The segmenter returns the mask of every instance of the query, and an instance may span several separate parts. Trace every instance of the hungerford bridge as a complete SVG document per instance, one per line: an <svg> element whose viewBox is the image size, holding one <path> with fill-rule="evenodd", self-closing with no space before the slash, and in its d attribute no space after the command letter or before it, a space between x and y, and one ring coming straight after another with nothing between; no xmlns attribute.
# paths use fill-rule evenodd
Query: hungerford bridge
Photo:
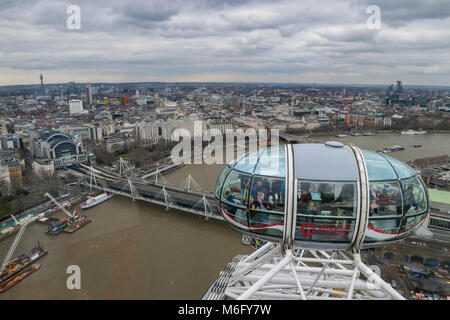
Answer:
<svg viewBox="0 0 450 320"><path fill-rule="evenodd" d="M225 220L221 213L219 208L215 205L215 197L213 192L202 191L202 189L190 174L181 185L177 185L169 184L167 180L163 177L162 172L178 167L178 164L172 163L140 177L135 176L124 160L120 157L119 166L119 173L107 172L99 166L88 166L81 163L78 164L81 170L68 169L69 177L68 182L74 183L74 182L87 186L92 190L92 188L97 189L131 198L134 200L140 200L159 205L165 206L166 210L175 209L218 220ZM240 144L236 145L232 144L221 147L224 149L231 147L237 152L245 150L245 145ZM203 151L192 155L194 159L203 158ZM260 143L261 148L265 143Z"/></svg>
<svg viewBox="0 0 450 320"><path fill-rule="evenodd" d="M164 206L166 210L175 209L218 220L225 220L215 204L215 200L214 193L210 192L201 191L201 188L191 175L189 174L187 178L180 186L169 184L161 173L162 170L155 171L151 180L128 176L123 177L121 172L129 172L126 168L125 161L120 161L120 174L116 174L103 171L98 167L91 167L81 164L78 165L83 169L78 171L69 169L69 173L68 182L75 182L93 189L97 189L123 196L131 198L133 200L140 200L159 205Z"/></svg>

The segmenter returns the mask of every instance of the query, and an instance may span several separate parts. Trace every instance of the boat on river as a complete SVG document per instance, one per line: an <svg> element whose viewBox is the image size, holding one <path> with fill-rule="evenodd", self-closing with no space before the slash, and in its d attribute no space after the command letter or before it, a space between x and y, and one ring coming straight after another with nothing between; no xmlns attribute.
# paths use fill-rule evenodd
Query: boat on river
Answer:
<svg viewBox="0 0 450 320"><path fill-rule="evenodd" d="M28 268L31 264L47 254L47 251L43 248L39 242L37 243L39 244L27 252L20 255L16 258L10 261L6 264L4 269L0 276L0 293L1 292L7 289L14 284L7 286L11 281L19 276L22 271ZM6 288L2 290L1 288Z"/></svg>
<svg viewBox="0 0 450 320"><path fill-rule="evenodd" d="M404 135L420 135L428 133L425 131L416 131L411 129L406 131L401 131L401 134Z"/></svg>
<svg viewBox="0 0 450 320"><path fill-rule="evenodd" d="M94 197L91 197L89 195L87 201L80 205L80 207L81 209L85 209L90 208L99 204L111 198L114 195L111 193L103 193L99 195Z"/></svg>

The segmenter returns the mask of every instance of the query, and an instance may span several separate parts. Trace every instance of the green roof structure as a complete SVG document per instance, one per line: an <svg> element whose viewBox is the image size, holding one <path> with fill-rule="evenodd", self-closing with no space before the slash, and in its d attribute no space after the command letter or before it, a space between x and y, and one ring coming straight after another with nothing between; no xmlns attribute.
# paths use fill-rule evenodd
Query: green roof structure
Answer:
<svg viewBox="0 0 450 320"><path fill-rule="evenodd" d="M450 204L450 192L436 189L428 189L429 194L430 198L431 201L444 203L449 204Z"/></svg>

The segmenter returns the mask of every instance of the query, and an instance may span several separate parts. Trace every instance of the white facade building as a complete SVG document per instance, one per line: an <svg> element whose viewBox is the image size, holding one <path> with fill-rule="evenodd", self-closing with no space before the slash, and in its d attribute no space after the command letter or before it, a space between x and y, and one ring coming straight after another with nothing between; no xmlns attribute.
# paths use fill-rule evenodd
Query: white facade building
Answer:
<svg viewBox="0 0 450 320"><path fill-rule="evenodd" d="M10 184L10 178L8 166L6 162L4 162L0 161L0 180L1 184Z"/></svg>
<svg viewBox="0 0 450 320"><path fill-rule="evenodd" d="M110 135L115 133L115 124L113 123L104 123L101 125L102 131L102 136L106 137Z"/></svg>
<svg viewBox="0 0 450 320"><path fill-rule="evenodd" d="M33 171L36 175L37 176L42 179L49 179L54 174L55 170L54 162L51 160L47 160L37 159L33 161L32 165Z"/></svg>
<svg viewBox="0 0 450 320"><path fill-rule="evenodd" d="M153 144L157 143L161 139L165 140L167 141L171 139L171 133L172 129L171 125L166 122L137 122L136 125L136 135L138 143L144 145Z"/></svg>
<svg viewBox="0 0 450 320"><path fill-rule="evenodd" d="M69 101L69 109L70 115L74 115L87 113L87 110L83 110L83 104L82 100L74 99Z"/></svg>
<svg viewBox="0 0 450 320"><path fill-rule="evenodd" d="M80 135L84 138L86 139L95 140L93 141L103 140L103 135L102 128L98 126L96 126L89 124L85 124L87 125L75 126L67 126L65 127L60 131L71 136Z"/></svg>
<svg viewBox="0 0 450 320"><path fill-rule="evenodd" d="M0 160L0 193L2 193L2 195L7 194L9 194L11 189L11 182L9 170L7 162L4 162Z"/></svg>

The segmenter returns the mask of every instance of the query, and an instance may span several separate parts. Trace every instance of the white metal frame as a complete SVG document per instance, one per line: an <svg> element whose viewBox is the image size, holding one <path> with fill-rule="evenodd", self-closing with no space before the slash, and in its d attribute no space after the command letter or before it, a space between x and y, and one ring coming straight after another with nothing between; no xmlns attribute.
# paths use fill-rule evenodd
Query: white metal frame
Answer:
<svg viewBox="0 0 450 320"><path fill-rule="evenodd" d="M369 214L370 207L369 194L370 194L367 168L361 152L359 148L353 145L348 145L353 152L357 163L359 173L358 186L358 209L356 227L352 241L352 246L358 253L362 245L364 240L365 234L365 230L367 229Z"/></svg>
<svg viewBox="0 0 450 320"><path fill-rule="evenodd" d="M236 299L240 300L257 299L284 299L307 300L340 300L344 299L367 300L381 300L390 299L405 300L402 296L371 269L362 262L359 253L354 253L349 256L343 252L339 251L328 252L321 250L283 250L281 245L268 243L252 254L239 261L229 280L222 299Z"/></svg>
<svg viewBox="0 0 450 320"><path fill-rule="evenodd" d="M64 212L69 218L73 218L75 214L75 210L73 214L72 214L62 205L50 194L49 193L45 193L45 196L48 198Z"/></svg>

